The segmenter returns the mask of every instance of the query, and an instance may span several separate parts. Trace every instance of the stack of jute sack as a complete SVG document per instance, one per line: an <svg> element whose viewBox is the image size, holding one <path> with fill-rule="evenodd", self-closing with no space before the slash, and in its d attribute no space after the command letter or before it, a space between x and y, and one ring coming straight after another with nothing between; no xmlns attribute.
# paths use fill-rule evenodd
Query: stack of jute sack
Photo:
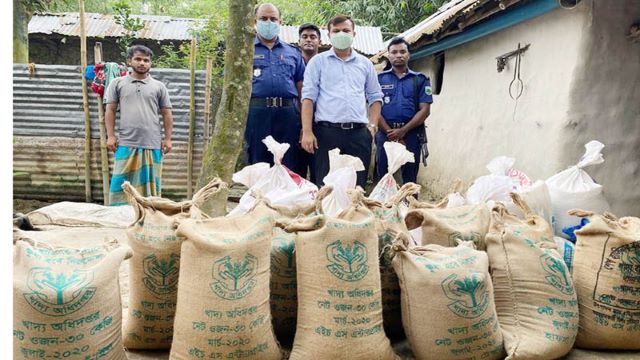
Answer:
<svg viewBox="0 0 640 360"><path fill-rule="evenodd" d="M125 359L124 348L170 350L170 359L226 358L279 359L288 356L283 348L291 346L290 359L399 359L390 342L406 337L416 359L554 359L564 356L575 346L596 349L639 349L640 319L640 219L576 210L567 213L584 225L572 231L577 239L573 275L559 252L550 220L537 204L533 209L522 192L511 192L497 200L485 199L471 204L457 185L454 195L435 205L416 200L421 187L412 183L399 187L390 175L367 198L353 180L358 164L352 158L334 151L330 186L309 192L278 162L248 190L242 207L223 217L211 218L198 209L207 198L227 187L218 178L196 193L191 201L176 202L156 197L142 197L128 184L122 186L136 215L123 240L85 249L62 248L31 240L17 242L14 256L15 358L50 357ZM116 272L120 263L129 258L130 294L128 313L122 330L122 309ZM492 171L492 178L521 174L503 168L513 165L504 159L501 171ZM284 188L299 191L293 198L277 194ZM267 145L281 153L287 150L267 140ZM338 181L341 173L349 181Z"/></svg>

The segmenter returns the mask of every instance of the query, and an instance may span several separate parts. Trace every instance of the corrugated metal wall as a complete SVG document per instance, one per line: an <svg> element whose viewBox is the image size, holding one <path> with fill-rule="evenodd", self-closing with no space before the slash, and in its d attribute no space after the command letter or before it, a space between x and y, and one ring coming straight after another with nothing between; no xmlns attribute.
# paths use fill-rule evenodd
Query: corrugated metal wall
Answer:
<svg viewBox="0 0 640 360"><path fill-rule="evenodd" d="M82 87L79 66L47 65L37 65L35 76L30 77L26 65L14 65L13 108L13 124L14 144L13 155L14 187L14 198L50 200L84 201L84 115L82 105ZM153 69L152 76L166 84L172 101L174 121L173 150L163 161L163 196L176 200L186 198L187 172L187 144L189 120L189 70ZM94 200L103 201L102 190L97 101L96 96L90 90L90 100L92 147L92 194ZM196 76L196 134L194 146L194 179L198 176L203 152L204 95L205 71L197 71ZM112 169L112 153L110 153L110 164Z"/></svg>

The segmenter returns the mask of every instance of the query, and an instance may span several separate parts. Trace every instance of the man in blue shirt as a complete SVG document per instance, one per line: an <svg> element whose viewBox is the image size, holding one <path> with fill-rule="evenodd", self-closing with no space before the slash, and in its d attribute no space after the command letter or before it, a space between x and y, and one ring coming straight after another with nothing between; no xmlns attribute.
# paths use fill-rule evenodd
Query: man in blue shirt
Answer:
<svg viewBox="0 0 640 360"><path fill-rule="evenodd" d="M403 143L414 155L414 162L405 164L401 169L403 182L416 182L419 168L421 145L418 138L418 131L430 113L430 106L433 101L431 86L429 78L422 74L409 69L408 64L410 56L408 49L408 43L402 38L395 37L388 45L388 57L392 68L377 75L384 97L379 125L380 129L376 134L376 163L377 173L380 178L388 172L388 165L387 158L383 145L387 141L397 141Z"/></svg>
<svg viewBox="0 0 640 360"><path fill-rule="evenodd" d="M357 53L351 47L355 33L355 24L349 16L339 15L329 21L328 30L332 48L311 58L306 69L302 94L302 147L308 152L314 154L316 184L321 185L329 170L328 151L338 147L343 154L355 156L361 159L366 170L370 164L373 134L376 130L382 102L382 94L373 64L365 57ZM358 172L357 184L364 188L367 180L367 170Z"/></svg>
<svg viewBox="0 0 640 360"><path fill-rule="evenodd" d="M299 50L278 38L281 20L279 11L274 5L266 3L256 7L256 27L257 35L254 43L255 49L253 63L252 94L245 133L248 163L267 162L273 165L273 157L262 141L266 136L271 135L276 141L289 143L291 147L284 156L283 164L291 170L297 173L302 171L298 167L297 155L299 151L299 143L301 126L300 121L299 99L305 67Z"/></svg>

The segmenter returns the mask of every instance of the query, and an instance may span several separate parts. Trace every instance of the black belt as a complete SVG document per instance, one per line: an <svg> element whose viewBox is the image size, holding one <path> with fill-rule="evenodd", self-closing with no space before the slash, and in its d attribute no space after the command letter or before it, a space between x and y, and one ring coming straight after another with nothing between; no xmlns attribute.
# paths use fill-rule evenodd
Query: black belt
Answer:
<svg viewBox="0 0 640 360"><path fill-rule="evenodd" d="M347 122L349 123L335 123L324 121L317 121L316 124L320 126L338 128L347 130L350 129L356 129L360 128L365 127L368 125L364 123Z"/></svg>
<svg viewBox="0 0 640 360"><path fill-rule="evenodd" d="M275 107L288 107L295 106L294 98L270 97L264 98L251 98L250 103L251 106L263 106L268 108Z"/></svg>
<svg viewBox="0 0 640 360"><path fill-rule="evenodd" d="M408 123L404 122L400 122L402 123L388 123L389 127L393 129L397 129L401 128Z"/></svg>

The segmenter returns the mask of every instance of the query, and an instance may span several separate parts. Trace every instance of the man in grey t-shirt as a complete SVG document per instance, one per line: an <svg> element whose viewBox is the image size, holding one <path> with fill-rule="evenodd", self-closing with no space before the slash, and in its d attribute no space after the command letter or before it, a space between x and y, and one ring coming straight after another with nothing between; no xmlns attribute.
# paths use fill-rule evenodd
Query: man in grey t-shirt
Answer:
<svg viewBox="0 0 640 360"><path fill-rule="evenodd" d="M152 50L139 44L128 48L128 65L134 70L124 77L117 78L110 83L105 96L106 109L105 118L108 150L115 152L114 167L110 188L109 205L121 205L127 203L121 187L124 181L129 181L143 196L161 196L161 157L172 149L171 139L173 124L170 101L167 89L163 83L150 77ZM120 117L118 137L115 132L116 114L119 105ZM162 125L159 118L159 112L162 116ZM162 127L164 127L164 139L162 135Z"/></svg>

